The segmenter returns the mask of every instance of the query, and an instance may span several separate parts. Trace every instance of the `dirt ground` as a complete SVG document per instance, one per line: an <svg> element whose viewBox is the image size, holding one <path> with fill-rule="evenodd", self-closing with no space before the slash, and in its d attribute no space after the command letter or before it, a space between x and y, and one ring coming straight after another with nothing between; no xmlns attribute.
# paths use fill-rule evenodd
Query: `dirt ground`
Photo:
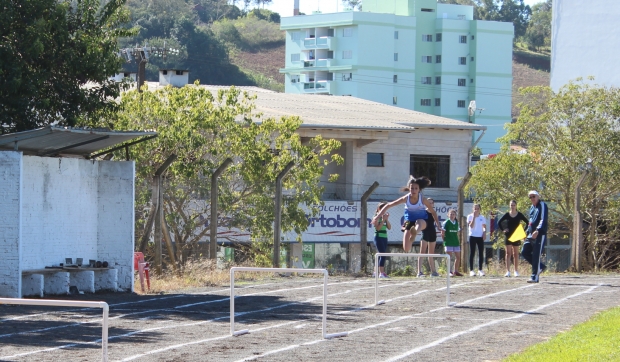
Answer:
<svg viewBox="0 0 620 362"><path fill-rule="evenodd" d="M321 278L305 276L291 277L275 277L255 283L241 282L235 287L235 330L249 329L250 333L234 337L230 336L230 308L229 289L224 287L193 290L183 294L150 295L120 294L103 294L80 296L81 300L105 300L110 306L109 361L143 360L148 361L349 361L496 361L550 337L590 318L593 314L620 304L620 275L585 276L543 275L539 284L526 284L526 278L466 277L451 279L450 298L457 305L446 307L446 278L394 278L379 281L379 298L386 302L375 307L374 278L329 277L326 333L349 332L345 338L322 339L321 326L323 284ZM101 361L101 310L0 305L0 361Z"/></svg>

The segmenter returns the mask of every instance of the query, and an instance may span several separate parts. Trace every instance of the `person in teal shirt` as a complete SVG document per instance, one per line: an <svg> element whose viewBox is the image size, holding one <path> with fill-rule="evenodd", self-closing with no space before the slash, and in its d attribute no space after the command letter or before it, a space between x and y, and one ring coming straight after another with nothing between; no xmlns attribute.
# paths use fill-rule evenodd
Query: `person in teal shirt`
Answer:
<svg viewBox="0 0 620 362"><path fill-rule="evenodd" d="M460 229L458 222L456 219L456 210L452 209L448 212L449 219L442 224L441 233L446 251L454 261L453 267L450 276L464 276L459 272L460 264L460 242L458 236Z"/></svg>
<svg viewBox="0 0 620 362"><path fill-rule="evenodd" d="M383 216L376 218L376 216L383 207L388 203L383 202L378 205L376 210L375 217L373 217L373 225L375 228L375 236L374 241L376 249L379 253L383 253L387 252L388 239L387 236L387 230L391 229L391 225L388 219L389 217L389 213L384 213ZM386 257L379 257L379 278L389 278L385 272L384 268Z"/></svg>

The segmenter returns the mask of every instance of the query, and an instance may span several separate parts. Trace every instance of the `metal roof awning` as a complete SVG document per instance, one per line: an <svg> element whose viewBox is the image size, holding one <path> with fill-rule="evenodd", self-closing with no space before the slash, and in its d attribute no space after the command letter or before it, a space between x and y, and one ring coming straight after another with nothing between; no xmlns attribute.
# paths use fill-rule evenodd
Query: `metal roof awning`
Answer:
<svg viewBox="0 0 620 362"><path fill-rule="evenodd" d="M16 150L28 155L47 156L68 156L90 158L102 155L101 150L107 150L105 153L151 139L157 136L157 131L114 131L107 129L76 128L53 126L47 126L43 128L10 134L0 135L0 150Z"/></svg>

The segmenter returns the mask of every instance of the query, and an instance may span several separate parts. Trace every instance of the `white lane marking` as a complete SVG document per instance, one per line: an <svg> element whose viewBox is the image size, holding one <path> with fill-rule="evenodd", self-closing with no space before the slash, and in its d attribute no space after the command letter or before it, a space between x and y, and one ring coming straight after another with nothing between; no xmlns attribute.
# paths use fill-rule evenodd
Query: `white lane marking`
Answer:
<svg viewBox="0 0 620 362"><path fill-rule="evenodd" d="M85 324L98 323L103 319L98 316L88 320L70 324L45 328L35 330L31 330L0 335L0 338L5 338L20 335L43 332L53 330L77 326ZM108 320L112 320L122 318L129 316L155 312L162 312L169 311L169 308L162 308L158 309L153 309L123 314L108 318ZM305 289L315 287L322 287L322 283L321 285L307 287L309 286L297 288L286 288L273 291L252 293L244 295L245 296L263 295L278 292ZM201 305L213 303L229 301L230 297L225 297L225 298L190 304L182 305L174 307L180 309L196 305ZM337 283L340 284L359 283L359 281L354 281L350 282ZM153 298L152 300L158 300L167 299L169 298ZM122 304L127 304L132 302L128 302L126 303L119 303ZM169 297L172 298L176 298L180 296ZM225 289L224 291L229 291L229 289ZM330 284L334 286L334 283Z"/></svg>
<svg viewBox="0 0 620 362"><path fill-rule="evenodd" d="M230 317L227 314L226 316L215 318L210 320L186 324L174 325L162 327L156 327L130 332L122 335L112 336L108 338L110 340L125 337L129 337L139 333L155 331L156 330L176 328L199 325ZM80 342L68 344L56 347L49 348L42 350L29 351L11 356L1 356L0 358L13 358L25 356L38 353L53 351L69 348L79 345L86 345L95 344L101 342L101 339L90 342ZM322 295L308 299L304 301L288 303L273 307L264 309L235 313L235 316L242 316L248 314L268 311L293 305L310 302L319 299L323 299ZM143 312L130 313L119 316L116 316L108 319L117 319L125 316L139 314L150 311L145 311ZM57 327L53 327L42 329L42 331L72 326L70 325L66 325L68 326ZM351 291L346 291L344 292L330 294L327 296L334 296L342 294L347 294ZM395 284L390 284L393 286L401 286L412 282L404 281L406 282ZM368 286L370 287L357 288L354 290L361 290L374 288L374 286ZM254 295L263 295L262 291L257 293L248 294L245 296ZM33 333L32 332L18 332L11 335L20 334ZM343 282L338 284L359 283L356 281L352 282ZM225 300L229 300L231 298L219 299L221 300L209 301L214 302ZM85 321L86 322L76 323L72 325L77 325L89 323ZM286 291L292 290L291 288L287 288ZM161 311L159 310L149 310L152 311ZM160 309L164 311L168 309ZM300 287L305 289L307 287ZM7 335L0 335L1 337Z"/></svg>
<svg viewBox="0 0 620 362"><path fill-rule="evenodd" d="M525 312L523 312L514 316L493 320L489 322L478 325L466 330L458 332L425 345L417 347L402 354L398 355L386 360L386 362L390 362L399 360L403 358L408 357L425 349L433 347L460 336L500 323L511 320L520 318L531 314L554 305L579 296L585 294L590 293L599 286L593 286L586 290L560 299L555 301L535 308Z"/></svg>
<svg viewBox="0 0 620 362"><path fill-rule="evenodd" d="M403 316L387 321L371 325L348 331L348 335L355 333L364 331L370 329L381 327L405 320L414 318L414 317L433 312L450 308L452 307L444 307L436 309L427 312L423 312L408 316ZM320 343L326 341L325 339L319 339L310 342L292 345L276 350L265 352L264 354L247 357L235 362L243 362L253 360L282 351L284 351L312 344ZM531 284L521 287L494 293L487 295L490 297L500 294L515 291L535 286ZM457 304L457 305L464 304L480 299L480 297ZM397 297L391 300L399 299Z"/></svg>

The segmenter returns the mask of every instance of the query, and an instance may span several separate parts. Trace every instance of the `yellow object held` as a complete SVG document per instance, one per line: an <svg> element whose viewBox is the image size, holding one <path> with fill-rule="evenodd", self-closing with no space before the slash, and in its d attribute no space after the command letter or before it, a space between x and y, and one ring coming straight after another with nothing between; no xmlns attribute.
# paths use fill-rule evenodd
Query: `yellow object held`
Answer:
<svg viewBox="0 0 620 362"><path fill-rule="evenodd" d="M511 242L514 242L522 240L526 238L527 236L525 231L521 224L520 224L510 237L507 239Z"/></svg>

